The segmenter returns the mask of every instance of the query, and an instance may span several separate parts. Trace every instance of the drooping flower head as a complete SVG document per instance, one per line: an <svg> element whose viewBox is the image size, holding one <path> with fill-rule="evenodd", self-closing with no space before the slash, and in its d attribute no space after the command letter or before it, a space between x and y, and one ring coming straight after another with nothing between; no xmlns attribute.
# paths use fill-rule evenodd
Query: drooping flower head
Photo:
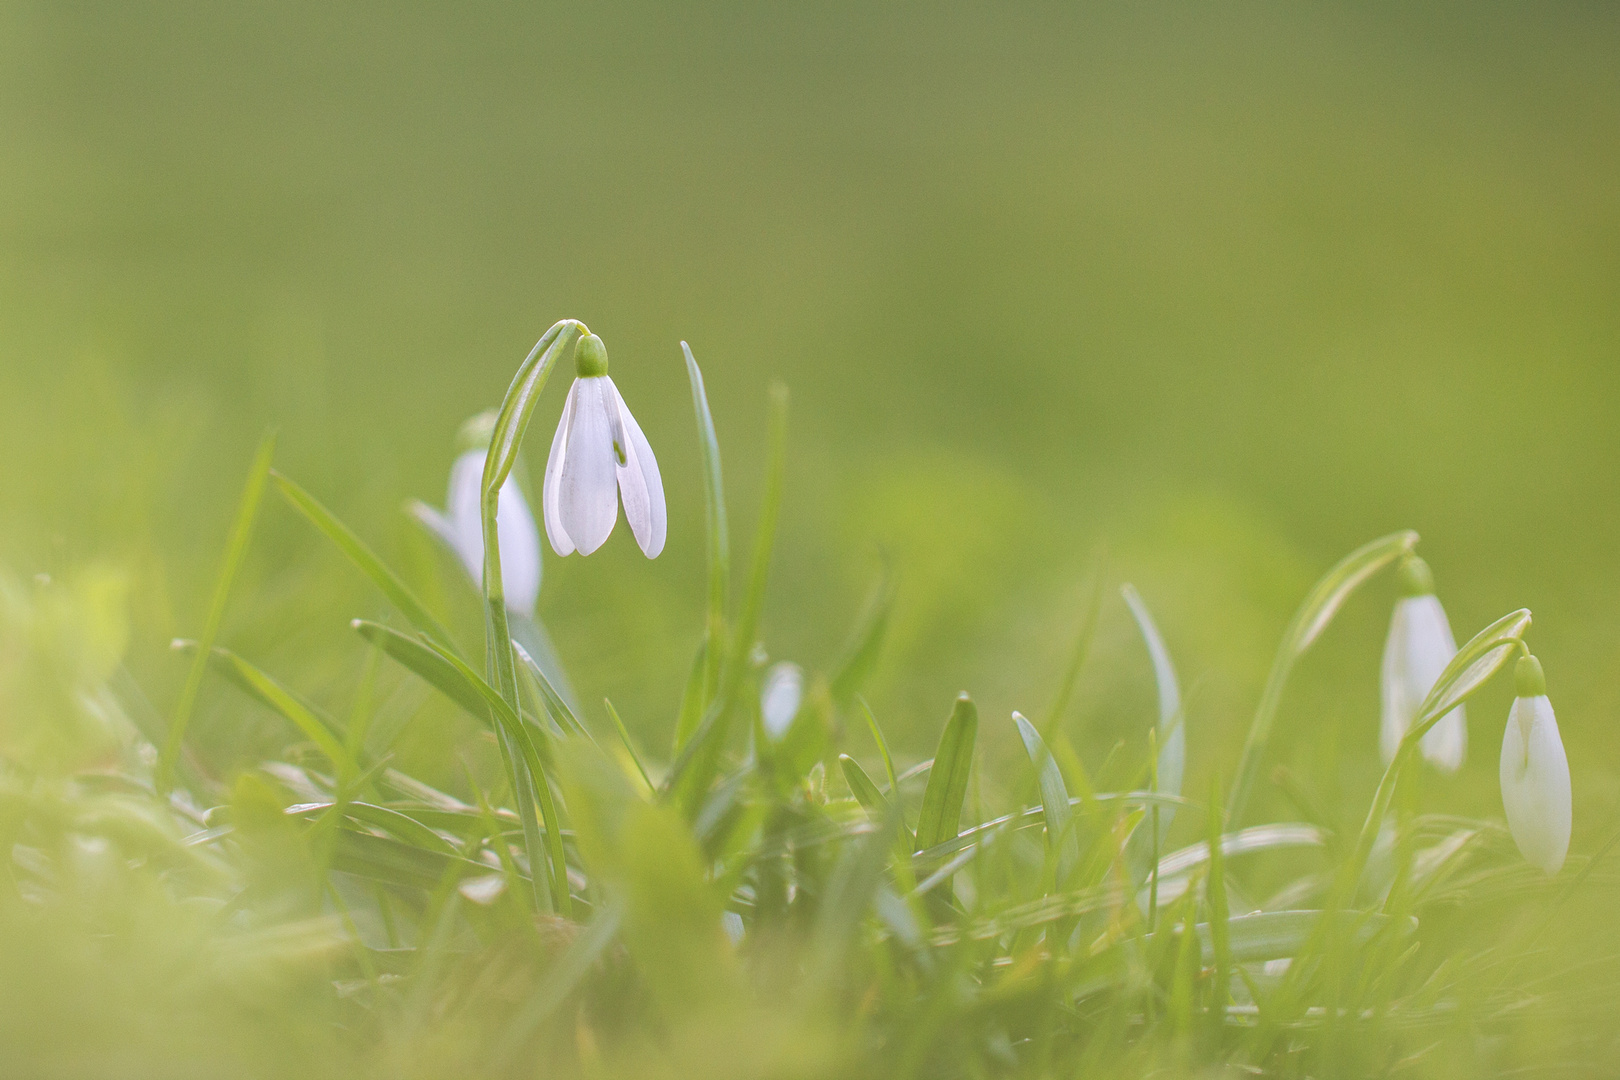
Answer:
<svg viewBox="0 0 1620 1080"><path fill-rule="evenodd" d="M804 697L804 671L796 664L784 661L775 664L767 671L761 689L761 712L765 731L772 740L780 740L787 732L798 713Z"/></svg>
<svg viewBox="0 0 1620 1080"><path fill-rule="evenodd" d="M484 554L481 511L482 474L496 414L489 410L466 421L457 438L458 453L451 469L444 513L417 501L410 505L411 512L430 529L457 555L476 587L482 587ZM538 529L514 469L502 486L497 506L497 525L503 588L508 608L529 618L533 615L541 583L542 565Z"/></svg>
<svg viewBox="0 0 1620 1080"><path fill-rule="evenodd" d="M1402 596L1395 606L1382 663L1382 707L1380 747L1385 764L1392 760L1419 707L1458 650L1446 614L1434 590L1433 575L1424 560L1412 554L1400 566ZM1466 712L1461 705L1449 712L1423 735L1420 746L1423 757L1442 771L1454 772L1463 764L1467 743Z"/></svg>
<svg viewBox="0 0 1620 1080"><path fill-rule="evenodd" d="M1515 674L1517 690L1504 735L1500 765L1502 797L1510 832L1526 860L1552 876L1562 867L1568 850L1572 821L1572 800L1568 763L1552 707L1548 698L1542 665L1533 655L1526 655L1517 662Z"/></svg>
<svg viewBox="0 0 1620 1080"><path fill-rule="evenodd" d="M576 373L550 451L543 484L543 517L550 544L559 556L593 553L605 542L616 524L620 500L638 545L649 558L655 558L664 548L667 528L666 509L659 470L652 449L607 373L607 355L601 339L592 333L581 338L576 348Z"/></svg>

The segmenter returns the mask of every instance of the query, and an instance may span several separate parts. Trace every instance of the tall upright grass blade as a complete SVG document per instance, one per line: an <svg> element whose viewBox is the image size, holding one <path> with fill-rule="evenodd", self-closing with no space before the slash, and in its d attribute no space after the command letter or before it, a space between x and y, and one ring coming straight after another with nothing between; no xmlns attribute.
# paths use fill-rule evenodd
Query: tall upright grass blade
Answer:
<svg viewBox="0 0 1620 1080"><path fill-rule="evenodd" d="M900 796L899 781L887 741L869 705L864 698L857 695L856 700L862 711L873 739L877 746L882 760L891 795L898 803Z"/></svg>
<svg viewBox="0 0 1620 1080"><path fill-rule="evenodd" d="M280 472L272 471L270 475L278 491L287 502L333 542L346 558L373 582L395 608L420 632L447 647L454 647L448 632L400 578L346 525L304 488Z"/></svg>
<svg viewBox="0 0 1620 1080"><path fill-rule="evenodd" d="M978 719L976 707L968 695L962 692L957 698L938 745L924 795L916 836L918 851L926 850L956 837L973 757Z"/></svg>
<svg viewBox="0 0 1620 1080"><path fill-rule="evenodd" d="M1068 663L1052 701L1048 707L1041 728L1045 738L1050 740L1054 731L1059 728L1091 649L1099 619L1104 591L1103 585L1106 562L1099 552L1088 587L1087 599L1082 611L1082 619Z"/></svg>
<svg viewBox="0 0 1620 1080"><path fill-rule="evenodd" d="M775 384L770 388L768 450L765 484L750 574L737 622L731 654L728 661L727 685L722 695L728 701L734 695L754 645L763 612L769 569L784 488L788 405L788 391L784 385Z"/></svg>
<svg viewBox="0 0 1620 1080"><path fill-rule="evenodd" d="M864 688L876 667L886 636L895 596L895 589L892 577L886 567L867 603L842 659L837 665L829 686L834 705L844 710Z"/></svg>
<svg viewBox="0 0 1620 1080"><path fill-rule="evenodd" d="M627 728L610 699L604 698L603 705L620 737L621 742L649 793L656 789L644 765Z"/></svg>
<svg viewBox="0 0 1620 1080"><path fill-rule="evenodd" d="M159 756L156 774L158 788L166 791L172 784L175 766L191 719L204 674L221 625L232 588L250 543L253 527L274 456L276 437L272 430L263 437L256 452L237 508L211 598L206 622Z"/></svg>
<svg viewBox="0 0 1620 1080"><path fill-rule="evenodd" d="M1223 826L1219 778L1211 778L1211 789L1206 818L1206 838L1209 854L1209 869L1205 881L1205 890L1209 919L1211 949L1214 967L1211 1001L1211 1010L1218 1023L1223 1016L1229 994L1232 963L1229 923L1230 915L1225 879L1225 859L1222 842Z"/></svg>
<svg viewBox="0 0 1620 1080"><path fill-rule="evenodd" d="M708 639L706 635L697 649L682 696L680 709L677 715L672 748L677 755L685 748L703 720L705 708L704 703L705 685L708 669Z"/></svg>
<svg viewBox="0 0 1620 1080"><path fill-rule="evenodd" d="M730 564L728 529L719 446L701 372L688 344L684 340L681 344L686 363L698 428L699 444L703 467L706 513L708 588L703 704L704 711L719 692L720 673L726 650L726 618L728 605Z"/></svg>
<svg viewBox="0 0 1620 1080"><path fill-rule="evenodd" d="M1247 807L1280 704L1284 688L1297 660L1308 650L1352 593L1381 569L1413 550L1419 539L1417 532L1403 531L1375 540L1346 556L1313 587L1286 630L1251 723L1228 804L1227 822L1230 827L1239 824Z"/></svg>

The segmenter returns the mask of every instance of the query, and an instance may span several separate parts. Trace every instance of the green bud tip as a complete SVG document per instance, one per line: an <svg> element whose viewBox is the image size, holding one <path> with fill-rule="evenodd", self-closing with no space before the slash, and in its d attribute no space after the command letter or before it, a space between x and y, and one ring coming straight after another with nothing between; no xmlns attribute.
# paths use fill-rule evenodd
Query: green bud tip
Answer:
<svg viewBox="0 0 1620 1080"><path fill-rule="evenodd" d="M604 343L597 335L587 334L579 340L575 351L576 373L579 378L597 377L606 375L608 370L608 360Z"/></svg>
<svg viewBox="0 0 1620 1080"><path fill-rule="evenodd" d="M489 409L470 418L461 426L457 436L456 445L458 454L475 449L484 450L489 446L497 417L497 410Z"/></svg>
<svg viewBox="0 0 1620 1080"><path fill-rule="evenodd" d="M1398 569L1399 585L1402 595L1410 597L1428 595L1435 591L1433 574L1425 560L1414 554L1405 557L1401 562Z"/></svg>
<svg viewBox="0 0 1620 1080"><path fill-rule="evenodd" d="M1515 669L1516 695L1521 698L1530 698L1546 696L1546 683L1543 668L1537 657L1527 654L1517 661Z"/></svg>

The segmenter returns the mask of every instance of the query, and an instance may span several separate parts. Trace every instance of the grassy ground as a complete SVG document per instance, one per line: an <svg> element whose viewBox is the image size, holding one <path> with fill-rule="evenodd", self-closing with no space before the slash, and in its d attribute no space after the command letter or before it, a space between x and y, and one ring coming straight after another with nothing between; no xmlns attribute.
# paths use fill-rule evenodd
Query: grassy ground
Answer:
<svg viewBox="0 0 1620 1080"><path fill-rule="evenodd" d="M1390 12L1268 6L1218 14L899 9L511 11L58 7L0 6L0 546L7 609L0 678L7 751L32 776L5 827L23 829L18 897L0 916L7 969L42 972L4 991L14 1072L223 1071L221 1054L266 1073L483 1070L499 1049L516 1068L650 1070L734 1049L739 1071L1059 1072L1232 1060L1292 1071L1576 1069L1608 1060L1611 882L1601 867L1551 907L1617 824L1615 529L1615 142L1614 18L1588 5ZM1122 819L1106 803L1076 806L1087 861L1060 882L1039 828L1017 832L909 907L930 950L901 942L881 903L839 924L821 893L859 878L862 821L837 753L888 783L854 698L821 700L826 742L746 790L753 840L689 839L690 798L569 842L580 916L637 887L627 844L687 851L717 887L673 869L666 935L626 922L574 993L539 1013L575 926L523 916L524 845L492 905L413 877L376 893L351 866L322 884L350 833L431 846L347 815L282 812L339 795L347 780L294 723L214 673L199 684L181 787L230 834L174 848L212 824L151 796L152 765L113 714L162 743L190 668L168 643L202 635L230 519L258 439L277 427L276 463L381 552L482 675L483 623L475 591L399 509L409 496L438 502L461 421L497 402L532 339L559 315L579 315L609 341L617 378L659 453L670 497L670 548L649 564L622 534L591 559L548 559L540 607L597 740L613 744L606 695L662 781L706 613L705 492L680 339L702 362L724 453L739 597L766 475L767 384L782 378L795 401L780 523L759 633L767 653L831 680L845 665L871 596L894 584L881 652L861 686L903 772L933 757L955 693L969 690L980 714L963 822L1041 804L1014 708L1053 740L1069 794L1145 788L1157 683L1119 584L1138 586L1181 675L1188 747L1184 796L1162 845L1179 850L1204 836L1211 783L1227 791L1288 619L1334 560L1375 536L1417 528L1460 639L1521 605L1532 609L1575 780L1575 854L1559 882L1540 884L1502 835L1494 758L1512 691L1500 676L1472 701L1473 752L1457 777L1428 774L1397 810L1419 848L1478 830L1431 893L1392 894L1420 929L1401 939L1399 918L1353 955L1389 977L1355 985L1344 953L1263 1022L1238 1009L1272 991L1262 960L1230 984L1230 1025L1212 1026L1217 979L1154 927L1213 921L1206 907L1128 914L1132 859L1102 857ZM218 640L348 731L367 715L362 749L463 804L516 806L485 723L355 636L348 620L409 621L272 487L220 623ZM1289 680L1245 825L1313 818L1334 837L1354 838L1378 783L1376 670L1394 588L1382 573L1355 594ZM1085 964L1044 922L970 944L943 938L1042 897L1111 889L1107 931L1135 952L1084 1001ZM1233 858L1231 908L1328 905L1324 882L1349 853L1310 845ZM635 774L600 776L558 748L556 784L570 815L629 803ZM371 779L346 793L417 812L424 793ZM1396 1001L1417 1015L1328 1020L1309 1009ZM526 454L536 476L561 396L553 382ZM868 896L904 896L911 869L896 855ZM712 931L730 903L751 935L733 952ZM694 956L650 957L664 936L709 942ZM482 826L429 817L469 853ZM928 778L900 782L914 832ZM1085 626L1095 627L1070 695L1064 679ZM1271 781L1283 764L1310 806ZM721 764L745 760L741 722ZM124 780L65 779L114 766Z"/></svg>

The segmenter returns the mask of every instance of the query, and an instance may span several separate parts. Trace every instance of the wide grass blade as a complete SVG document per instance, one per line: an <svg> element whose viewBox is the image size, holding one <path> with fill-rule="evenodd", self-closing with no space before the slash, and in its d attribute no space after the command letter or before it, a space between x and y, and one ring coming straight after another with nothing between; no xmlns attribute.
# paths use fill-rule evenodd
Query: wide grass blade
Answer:
<svg viewBox="0 0 1620 1080"><path fill-rule="evenodd" d="M878 789L857 761L846 754L840 754L838 759L842 771L851 792L864 809L873 814L887 813L889 807L888 801Z"/></svg>
<svg viewBox="0 0 1620 1080"><path fill-rule="evenodd" d="M916 836L917 850L926 850L956 837L973 757L978 720L976 707L968 695L964 693L958 696L941 737L925 791Z"/></svg>
<svg viewBox="0 0 1620 1080"><path fill-rule="evenodd" d="M269 432L261 441L250 468L227 541L225 554L215 581L205 626L160 753L156 774L158 789L166 791L172 784L174 770L193 712L204 674L221 625L230 593L250 543L254 523L273 459L276 440L274 432Z"/></svg>
<svg viewBox="0 0 1620 1080"><path fill-rule="evenodd" d="M1402 531L1373 541L1348 555L1313 587L1292 620L1281 643L1250 727L1227 808L1228 825L1238 825L1246 809L1280 705L1284 688L1297 660L1313 644L1353 592L1381 569L1413 550L1419 539L1417 532Z"/></svg>
<svg viewBox="0 0 1620 1080"><path fill-rule="evenodd" d="M448 647L454 646L449 633L396 574L346 525L305 489L282 473L272 471L271 477L281 495L322 533L364 574L373 582L389 601L418 631Z"/></svg>

